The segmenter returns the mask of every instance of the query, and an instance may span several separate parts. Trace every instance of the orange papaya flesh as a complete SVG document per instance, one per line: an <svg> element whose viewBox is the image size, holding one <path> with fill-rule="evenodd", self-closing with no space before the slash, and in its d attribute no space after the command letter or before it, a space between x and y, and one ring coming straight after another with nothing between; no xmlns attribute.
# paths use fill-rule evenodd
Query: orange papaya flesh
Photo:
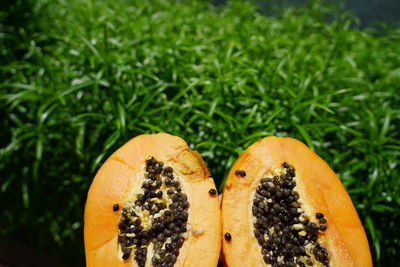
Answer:
<svg viewBox="0 0 400 267"><path fill-rule="evenodd" d="M84 216L84 234L86 261L87 267L106 266L217 266L220 251L221 218L218 197L208 192L215 189L215 185L200 155L195 151L190 150L184 139L164 133L149 135L143 135L133 138L110 156L100 168L89 189Z"/></svg>
<svg viewBox="0 0 400 267"><path fill-rule="evenodd" d="M372 266L371 256L365 232L350 198L340 180L328 165L317 155L300 141L290 138L266 137L251 145L237 160L228 174L222 198L222 254L224 263L228 266Z"/></svg>

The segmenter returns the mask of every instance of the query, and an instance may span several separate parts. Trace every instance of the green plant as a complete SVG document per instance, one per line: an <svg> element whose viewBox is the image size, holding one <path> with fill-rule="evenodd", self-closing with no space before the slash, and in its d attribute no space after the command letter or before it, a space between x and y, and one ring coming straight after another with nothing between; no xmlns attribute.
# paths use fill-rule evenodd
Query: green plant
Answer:
<svg viewBox="0 0 400 267"><path fill-rule="evenodd" d="M357 18L316 1L306 7L288 7L273 16L260 15L252 4L233 1L229 4L216 7L204 2L144 1L39 1L18 1L6 11L0 11L0 112L2 119L0 126L0 148L1 236L14 237L36 245L47 251L55 251L66 259L83 261L82 218L87 189L99 165L119 146L134 136L143 133L164 131L181 136L202 154L221 190L226 174L234 160L247 146L259 138L267 135L292 136L304 141L328 162L339 175L349 191L366 228L376 264L386 266L398 261L397 252L400 248L399 229L395 224L400 218L399 160L400 80L400 29L392 28L379 33L349 27ZM27 8L28 2L29 12L17 13ZM17 14L24 19L15 20Z"/></svg>

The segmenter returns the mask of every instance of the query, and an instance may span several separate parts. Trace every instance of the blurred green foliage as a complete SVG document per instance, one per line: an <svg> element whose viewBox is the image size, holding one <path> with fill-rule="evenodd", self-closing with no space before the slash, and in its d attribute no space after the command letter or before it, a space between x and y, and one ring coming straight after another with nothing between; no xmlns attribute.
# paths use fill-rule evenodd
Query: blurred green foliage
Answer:
<svg viewBox="0 0 400 267"><path fill-rule="evenodd" d="M268 135L291 136L302 140L327 161L338 174L349 191L366 229L376 266L394 266L399 260L397 252L400 248L400 230L396 225L400 220L399 158L400 150L400 29L388 28L378 33L368 29L357 30L357 17L315 0L305 7L277 9L273 15L263 16L251 3L238 1L215 7L206 2L192 1L92 1L50 1L46 0L28 1L16 0L0 11L0 176L1 212L0 235L17 239L63 257L68 264L83 265L83 213L86 193L97 168L117 147L138 134L163 131L181 136L202 154L220 190L227 172L238 155L255 140Z"/></svg>

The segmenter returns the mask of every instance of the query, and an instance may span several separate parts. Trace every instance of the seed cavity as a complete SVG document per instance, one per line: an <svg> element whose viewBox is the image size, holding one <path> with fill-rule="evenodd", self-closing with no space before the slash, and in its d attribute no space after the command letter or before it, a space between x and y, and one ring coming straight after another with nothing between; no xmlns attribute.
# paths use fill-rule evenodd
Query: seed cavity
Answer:
<svg viewBox="0 0 400 267"><path fill-rule="evenodd" d="M227 234L226 232L224 236L225 240L230 241L231 241L232 237L230 233L227 232Z"/></svg>
<svg viewBox="0 0 400 267"><path fill-rule="evenodd" d="M133 256L139 267L143 267L146 265L147 253L152 243L152 250L151 264L154 266L173 266L176 262L180 252L179 251L187 237L187 223L189 215L188 211L189 205L188 199L183 187L178 179L174 174L173 168L164 164L152 157L146 161L146 170L140 193L131 197L133 198L124 204L121 213L121 217L118 225L119 233L118 241L122 252L122 259L126 260Z"/></svg>
<svg viewBox="0 0 400 267"><path fill-rule="evenodd" d="M301 207L302 202L296 188L296 173L294 167L285 162L280 166L273 169L268 173L267 177L261 179L259 185L256 189L251 210L254 229L254 234L260 247L264 262L273 266L310 266L318 262L325 266L329 266L329 252L318 241L319 236L327 229L327 221L323 213L319 212L313 216L309 216Z"/></svg>
<svg viewBox="0 0 400 267"><path fill-rule="evenodd" d="M235 175L242 176L240 177L245 177L246 176L246 172L243 170L236 170L235 173Z"/></svg>

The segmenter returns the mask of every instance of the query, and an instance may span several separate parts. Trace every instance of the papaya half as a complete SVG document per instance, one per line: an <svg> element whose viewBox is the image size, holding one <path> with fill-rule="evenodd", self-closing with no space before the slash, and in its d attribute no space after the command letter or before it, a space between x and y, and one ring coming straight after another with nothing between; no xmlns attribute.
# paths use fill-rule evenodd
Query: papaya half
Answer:
<svg viewBox="0 0 400 267"><path fill-rule="evenodd" d="M89 189L84 216L84 236L86 263L87 267L106 266L216 266L220 255L221 218L218 198L213 180L199 153L190 149L183 139L164 133L148 135L141 135L134 138L121 147L108 158L98 171Z"/></svg>
<svg viewBox="0 0 400 267"><path fill-rule="evenodd" d="M354 266L365 267L372 266L368 242L362 225L350 198L340 180L328 165L316 154L300 141L290 138L266 137L252 144L237 160L228 174L222 197L222 250L224 263L230 267L241 266L301 266Z"/></svg>

